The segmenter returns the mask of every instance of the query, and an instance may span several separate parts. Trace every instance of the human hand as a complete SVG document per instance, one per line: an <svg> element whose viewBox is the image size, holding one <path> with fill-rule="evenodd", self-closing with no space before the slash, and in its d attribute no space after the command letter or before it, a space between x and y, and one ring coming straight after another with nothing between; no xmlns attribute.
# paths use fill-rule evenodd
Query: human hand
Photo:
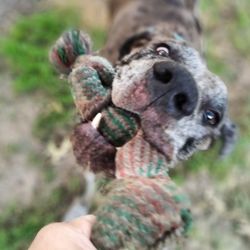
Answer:
<svg viewBox="0 0 250 250"><path fill-rule="evenodd" d="M93 225L95 221L95 216L91 215L86 215L88 216L83 216L69 222L53 223L46 226L41 229L36 236L28 250L97 250L89 240L91 234L91 230Z"/></svg>

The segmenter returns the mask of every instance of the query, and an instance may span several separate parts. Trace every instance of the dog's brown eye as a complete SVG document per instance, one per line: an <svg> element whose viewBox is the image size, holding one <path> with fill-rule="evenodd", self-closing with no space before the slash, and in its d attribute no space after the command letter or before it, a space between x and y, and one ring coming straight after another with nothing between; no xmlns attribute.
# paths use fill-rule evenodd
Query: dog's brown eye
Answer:
<svg viewBox="0 0 250 250"><path fill-rule="evenodd" d="M157 54L161 56L168 57L169 55L169 48L162 46L160 46L157 48L156 49Z"/></svg>
<svg viewBox="0 0 250 250"><path fill-rule="evenodd" d="M219 123L220 119L220 117L219 113L213 110L206 110L204 113L204 119L207 124L211 126L215 126Z"/></svg>

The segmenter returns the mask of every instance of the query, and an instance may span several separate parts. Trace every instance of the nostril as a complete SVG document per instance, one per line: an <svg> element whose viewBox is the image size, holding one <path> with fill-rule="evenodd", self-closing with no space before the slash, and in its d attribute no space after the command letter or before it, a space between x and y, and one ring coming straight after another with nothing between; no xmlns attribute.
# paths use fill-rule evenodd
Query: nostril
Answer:
<svg viewBox="0 0 250 250"><path fill-rule="evenodd" d="M176 110L185 115L187 115L191 113L192 112L191 108L189 104L189 100L188 96L184 93L178 93L180 94L176 94L173 99L174 106L176 109Z"/></svg>
<svg viewBox="0 0 250 250"><path fill-rule="evenodd" d="M161 81L161 83L166 84L170 82L172 80L173 76L172 72L166 67L166 64L160 63L154 65L154 74L157 80Z"/></svg>
<svg viewBox="0 0 250 250"><path fill-rule="evenodd" d="M164 77L163 75L161 82L162 80L162 83L166 84L170 82L172 80L173 76L171 72L167 71L164 73Z"/></svg>

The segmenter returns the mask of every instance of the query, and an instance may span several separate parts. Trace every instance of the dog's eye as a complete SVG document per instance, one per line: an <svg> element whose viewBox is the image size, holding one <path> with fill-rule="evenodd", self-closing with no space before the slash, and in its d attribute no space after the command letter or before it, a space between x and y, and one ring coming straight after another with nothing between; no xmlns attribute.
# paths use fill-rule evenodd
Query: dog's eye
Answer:
<svg viewBox="0 0 250 250"><path fill-rule="evenodd" d="M204 113L204 119L205 123L206 123L211 126L215 126L219 123L220 119L220 117L219 113L213 110L208 109L208 111L207 109Z"/></svg>
<svg viewBox="0 0 250 250"><path fill-rule="evenodd" d="M160 46L156 48L156 51L159 56L168 57L170 52L169 48L165 46Z"/></svg>

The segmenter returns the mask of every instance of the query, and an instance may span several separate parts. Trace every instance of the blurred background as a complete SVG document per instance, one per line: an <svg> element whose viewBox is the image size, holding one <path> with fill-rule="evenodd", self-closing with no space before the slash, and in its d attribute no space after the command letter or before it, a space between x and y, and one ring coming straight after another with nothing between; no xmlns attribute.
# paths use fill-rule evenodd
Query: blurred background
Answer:
<svg viewBox="0 0 250 250"><path fill-rule="evenodd" d="M75 162L68 137L76 120L75 108L67 84L61 81L48 62L48 49L66 28L78 27L87 31L91 34L97 50L102 47L105 41L109 19L105 0L21 0L0 0L0 161L0 250L19 250L26 249L37 232L42 226L50 222L59 221L72 214L85 213L88 208L88 198L85 192L92 180L90 176L84 174L82 170ZM250 4L249 0L200 0L200 16L204 30L204 43L205 55L209 68L223 79L227 84L230 96L230 112L240 129L240 137L234 153L223 162L217 158L218 145L208 152L196 154L192 159L178 167L173 174L176 182L185 189L192 201L192 209L194 216L194 224L186 249L221 250L249 249L250 243L250 84Z"/></svg>

